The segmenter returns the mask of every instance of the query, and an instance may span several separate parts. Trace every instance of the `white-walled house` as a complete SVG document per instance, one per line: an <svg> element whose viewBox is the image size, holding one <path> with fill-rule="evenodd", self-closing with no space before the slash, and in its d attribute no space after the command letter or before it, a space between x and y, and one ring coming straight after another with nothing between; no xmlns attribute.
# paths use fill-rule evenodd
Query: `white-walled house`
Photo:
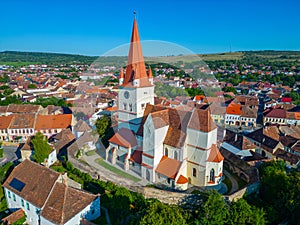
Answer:
<svg viewBox="0 0 300 225"><path fill-rule="evenodd" d="M15 211L21 209L25 212L27 223L31 225L52 225L56 224L73 225L79 225L82 218L89 220L93 220L100 216L100 197L68 186L67 179L60 174L50 169L28 160L25 160L13 170L3 185L8 207L11 211Z"/></svg>

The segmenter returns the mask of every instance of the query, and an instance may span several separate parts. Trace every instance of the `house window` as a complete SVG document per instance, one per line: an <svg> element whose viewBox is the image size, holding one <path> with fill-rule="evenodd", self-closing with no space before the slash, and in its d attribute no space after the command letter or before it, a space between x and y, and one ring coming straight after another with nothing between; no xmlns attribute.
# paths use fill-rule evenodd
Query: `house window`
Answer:
<svg viewBox="0 0 300 225"><path fill-rule="evenodd" d="M24 206L24 201L25 200L21 199L21 204L23 208Z"/></svg>
<svg viewBox="0 0 300 225"><path fill-rule="evenodd" d="M127 110L127 104L125 103L123 103L123 106L124 110Z"/></svg>
<svg viewBox="0 0 300 225"><path fill-rule="evenodd" d="M142 103L141 106L143 109L145 107L145 103Z"/></svg>
<svg viewBox="0 0 300 225"><path fill-rule="evenodd" d="M13 196L13 200L16 201L16 197L14 193Z"/></svg>
<svg viewBox="0 0 300 225"><path fill-rule="evenodd" d="M28 202L27 201L26 206L27 210L30 210L30 207Z"/></svg>
<svg viewBox="0 0 300 225"><path fill-rule="evenodd" d="M211 169L210 174L210 181L215 182L215 174L214 169Z"/></svg>
<svg viewBox="0 0 300 225"><path fill-rule="evenodd" d="M132 104L130 103L129 105L130 111L134 111L132 109Z"/></svg>
<svg viewBox="0 0 300 225"><path fill-rule="evenodd" d="M178 155L177 151L174 151L174 159L178 160Z"/></svg>
<svg viewBox="0 0 300 225"><path fill-rule="evenodd" d="M193 168L193 175L192 173L193 177L195 177L197 176L197 172L196 168Z"/></svg>
<svg viewBox="0 0 300 225"><path fill-rule="evenodd" d="M7 193L8 193L8 197L11 198L11 194L9 190Z"/></svg>
<svg viewBox="0 0 300 225"><path fill-rule="evenodd" d="M168 156L168 148L165 148L165 156L169 157Z"/></svg>

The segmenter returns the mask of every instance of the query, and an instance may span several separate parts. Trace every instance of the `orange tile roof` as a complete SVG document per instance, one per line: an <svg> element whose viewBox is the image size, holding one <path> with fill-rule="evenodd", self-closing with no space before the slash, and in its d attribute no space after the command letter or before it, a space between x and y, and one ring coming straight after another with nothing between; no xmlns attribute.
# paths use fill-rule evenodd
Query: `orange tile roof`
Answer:
<svg viewBox="0 0 300 225"><path fill-rule="evenodd" d="M3 224L12 224L16 222L20 219L26 216L25 215L25 214L23 210L21 209L19 209L8 216L2 219L0 222L3 222Z"/></svg>
<svg viewBox="0 0 300 225"><path fill-rule="evenodd" d="M194 110L188 125L189 128L202 131L205 132L209 132L217 128L214 122L211 117L210 110L208 109L203 110L199 109L196 109Z"/></svg>
<svg viewBox="0 0 300 225"><path fill-rule="evenodd" d="M36 130L51 129L55 129L59 128L63 129L68 127L71 126L72 122L72 114L60 114L58 115L38 115L36 122L35 128Z"/></svg>
<svg viewBox="0 0 300 225"><path fill-rule="evenodd" d="M180 175L176 183L179 184L186 184L188 181L189 180L185 177L181 175Z"/></svg>
<svg viewBox="0 0 300 225"><path fill-rule="evenodd" d="M118 106L113 106L115 107L111 107L104 109L111 112L116 111L118 111Z"/></svg>
<svg viewBox="0 0 300 225"><path fill-rule="evenodd" d="M178 160L169 158L167 156L163 156L161 160L160 161L159 165L157 167L156 172L161 174L169 178L174 179L175 179L176 176L180 168L181 163Z"/></svg>
<svg viewBox="0 0 300 225"><path fill-rule="evenodd" d="M196 101L202 100L206 97L203 95L196 95L195 98Z"/></svg>
<svg viewBox="0 0 300 225"><path fill-rule="evenodd" d="M8 129L9 126L13 118L13 116L9 115L11 116L0 116L0 129Z"/></svg>
<svg viewBox="0 0 300 225"><path fill-rule="evenodd" d="M300 112L295 112L295 118L296 120L300 120Z"/></svg>
<svg viewBox="0 0 300 225"><path fill-rule="evenodd" d="M213 162L218 163L224 160L224 158L220 152L215 144L213 144L211 149L210 154L207 160L209 162Z"/></svg>
<svg viewBox="0 0 300 225"><path fill-rule="evenodd" d="M47 200L47 198L51 192L53 186L57 180L59 178L60 174L51 169L47 168L29 160L22 161L22 163L15 167L2 186L12 191L22 198L29 202L37 207L41 208ZM18 190L13 186L11 186L12 179L16 179L25 184L25 185L22 189Z"/></svg>
<svg viewBox="0 0 300 225"><path fill-rule="evenodd" d="M64 184L56 182L51 192L41 213L41 216L52 222L56 224L65 224L97 198L97 196L80 190L69 187Z"/></svg>
<svg viewBox="0 0 300 225"><path fill-rule="evenodd" d="M115 133L113 137L109 139L109 142L111 142L120 146L122 146L126 148L133 147L137 145L137 143L136 138L131 130L125 128L121 128L117 133Z"/></svg>
<svg viewBox="0 0 300 225"><path fill-rule="evenodd" d="M148 77L146 70L143 53L142 54L142 49L141 45L140 40L136 19L134 19L134 20L131 39L126 70L125 78L124 79L123 86L130 86L132 81L135 79L139 79L140 81L140 86L151 86Z"/></svg>
<svg viewBox="0 0 300 225"><path fill-rule="evenodd" d="M242 114L241 105L234 102L231 102L228 106L226 110L226 112L227 114L240 115Z"/></svg>

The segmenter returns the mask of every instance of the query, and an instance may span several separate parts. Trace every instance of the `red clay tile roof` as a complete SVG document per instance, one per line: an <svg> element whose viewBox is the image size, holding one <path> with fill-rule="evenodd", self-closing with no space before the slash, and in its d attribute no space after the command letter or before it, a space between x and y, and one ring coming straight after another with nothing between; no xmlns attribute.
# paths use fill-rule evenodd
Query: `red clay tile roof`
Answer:
<svg viewBox="0 0 300 225"><path fill-rule="evenodd" d="M188 127L189 128L197 130L204 132L209 132L217 128L213 120L212 120L209 108L208 108L204 110L196 109L194 109L191 118L189 122Z"/></svg>
<svg viewBox="0 0 300 225"><path fill-rule="evenodd" d="M8 129L11 122L13 118L13 116L9 115L11 116L0 116L0 129Z"/></svg>
<svg viewBox="0 0 300 225"><path fill-rule="evenodd" d="M0 221L2 225L2 222L5 225L7 224L8 225L15 223L15 222L24 217L25 217L25 214L23 210L21 209L20 209L16 211L4 218Z"/></svg>
<svg viewBox="0 0 300 225"><path fill-rule="evenodd" d="M180 168L181 164L181 162L175 159L168 158L167 156L163 156L159 164L156 169L156 172L161 174L169 178L174 179L175 179L176 176Z"/></svg>
<svg viewBox="0 0 300 225"><path fill-rule="evenodd" d="M168 109L165 109L163 110L151 113L151 115L154 127L156 129L169 125L169 118Z"/></svg>
<svg viewBox="0 0 300 225"><path fill-rule="evenodd" d="M37 117L33 114L13 114L13 118L12 120L9 128L12 129L30 128L34 128L35 121L35 117Z"/></svg>
<svg viewBox="0 0 300 225"><path fill-rule="evenodd" d="M226 136L224 137L224 141L225 141L231 145L241 150L257 149L257 146L251 142L248 138L240 134L238 134L229 130L226 130Z"/></svg>
<svg viewBox="0 0 300 225"><path fill-rule="evenodd" d="M277 108L273 108L275 109L271 109L263 116L267 117L278 118L286 118L286 111L285 109Z"/></svg>
<svg viewBox="0 0 300 225"><path fill-rule="evenodd" d="M90 126L84 121L80 119L76 124L73 129L73 131L80 132L82 132L92 130Z"/></svg>
<svg viewBox="0 0 300 225"><path fill-rule="evenodd" d="M12 191L17 194L22 198L31 203L37 207L41 208L44 204L47 198L50 193L53 186L60 175L60 174L50 169L28 160L25 160L20 164L16 167L14 169L9 176L3 185L6 188ZM16 179L25 184L25 185L21 191L16 190L15 188L10 185L13 179Z"/></svg>
<svg viewBox="0 0 300 225"><path fill-rule="evenodd" d="M143 115L141 124L138 130L137 135L142 136L143 136L143 130L144 124L149 114L155 112L160 111L166 109L166 107L153 105L149 104L146 104L146 107L144 111L144 115Z"/></svg>
<svg viewBox="0 0 300 225"><path fill-rule="evenodd" d="M97 198L97 196L80 190L75 189L71 187L67 187L66 185L57 182L54 187L40 215L52 222L56 224L64 224L71 219Z"/></svg>
<svg viewBox="0 0 300 225"><path fill-rule="evenodd" d="M214 143L211 148L211 150L209 156L207 160L207 162L213 162L218 163L224 160L224 158L218 149L218 148Z"/></svg>
<svg viewBox="0 0 300 225"><path fill-rule="evenodd" d="M143 152L142 149L136 149L131 156L131 158L129 160L139 164L143 163L142 162L142 156Z"/></svg>
<svg viewBox="0 0 300 225"><path fill-rule="evenodd" d="M61 129L68 128L72 123L72 114L61 114L57 115L38 115L37 118L35 128L36 130L53 129L57 129L57 128Z"/></svg>
<svg viewBox="0 0 300 225"><path fill-rule="evenodd" d="M184 184L188 183L188 179L185 177L181 175L180 175L176 183L179 184Z"/></svg>
<svg viewBox="0 0 300 225"><path fill-rule="evenodd" d="M241 105L236 103L234 101L230 103L227 108L226 111L227 114L237 115L241 115L242 114Z"/></svg>
<svg viewBox="0 0 300 225"><path fill-rule="evenodd" d="M40 108L42 108L41 106L37 105L29 105L31 104L26 105L10 104L8 107L7 112L16 113L36 113L38 112Z"/></svg>
<svg viewBox="0 0 300 225"><path fill-rule="evenodd" d="M110 140L108 141L113 143L127 148L136 146L137 145L137 141L135 136L131 130L125 128L121 128L117 133L115 133L113 137L109 139Z"/></svg>

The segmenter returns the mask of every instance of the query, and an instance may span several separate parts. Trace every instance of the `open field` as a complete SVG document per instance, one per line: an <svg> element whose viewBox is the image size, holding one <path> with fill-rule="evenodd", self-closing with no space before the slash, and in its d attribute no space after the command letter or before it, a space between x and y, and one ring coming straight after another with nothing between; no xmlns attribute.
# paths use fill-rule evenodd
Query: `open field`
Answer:
<svg viewBox="0 0 300 225"><path fill-rule="evenodd" d="M5 51L0 53L0 65L4 65L21 66L33 64L95 64L100 66L103 65L114 65L118 66L125 65L126 60L126 56L108 56L104 57L88 56L67 54L51 53L27 52ZM300 51L255 51L233 52L209 54L182 55L174 56L149 57L145 57L145 61L151 63L159 62L166 63L184 62L189 63L199 61L234 61L247 62L259 60L273 62L293 62L297 61L300 62Z"/></svg>

